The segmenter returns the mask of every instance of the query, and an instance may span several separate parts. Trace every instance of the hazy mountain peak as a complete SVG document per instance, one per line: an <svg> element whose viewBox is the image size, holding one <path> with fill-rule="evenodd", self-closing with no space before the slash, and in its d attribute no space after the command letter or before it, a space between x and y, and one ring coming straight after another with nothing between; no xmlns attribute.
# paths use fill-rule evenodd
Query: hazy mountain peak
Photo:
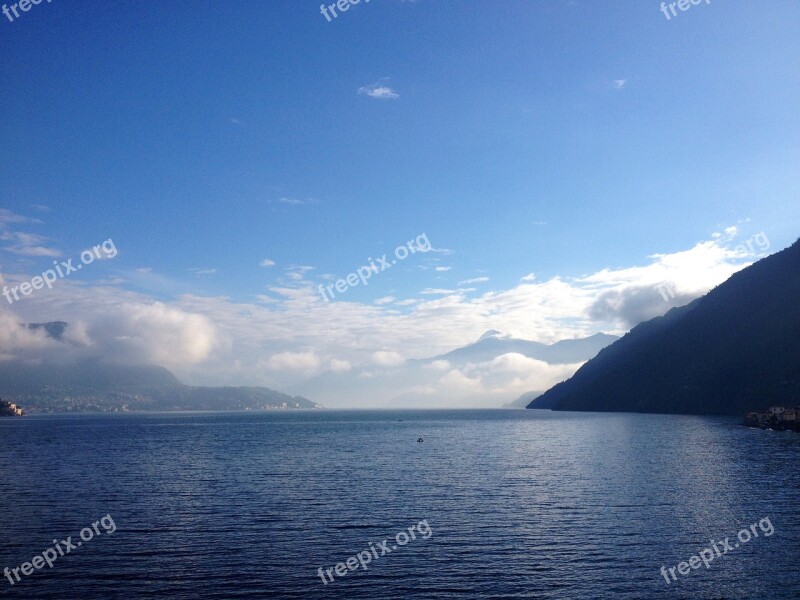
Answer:
<svg viewBox="0 0 800 600"><path fill-rule="evenodd" d="M499 331L492 329L490 329L480 336L480 338L476 341L480 342L490 338L503 339L511 337Z"/></svg>

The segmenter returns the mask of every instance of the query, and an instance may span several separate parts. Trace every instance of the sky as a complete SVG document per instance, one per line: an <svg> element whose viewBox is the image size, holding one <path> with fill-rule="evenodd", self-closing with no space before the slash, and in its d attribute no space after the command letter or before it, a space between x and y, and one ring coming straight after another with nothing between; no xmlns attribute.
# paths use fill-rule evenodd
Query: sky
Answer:
<svg viewBox="0 0 800 600"><path fill-rule="evenodd" d="M2 119L0 123L0 283L12 289L100 244L92 262L12 302L0 297L0 360L63 360L79 358L166 365L188 384L262 385L288 390L321 373L388 369L473 342L487 329L546 343L603 332L621 335L639 322L696 298L754 260L792 244L800 234L800 34L800 3L704 0L682 12L652 0L534 1L363 0L328 20L316 2L75 2L52 0L0 17ZM69 344L57 345L18 323L68 320ZM506 396L527 390L532 364L517 365L518 386L501 388ZM441 378L489 389L475 373L451 370ZM363 267L366 283L335 284ZM548 386L565 377L560 369L540 381ZM458 395L463 389L440 387L435 393Z"/></svg>

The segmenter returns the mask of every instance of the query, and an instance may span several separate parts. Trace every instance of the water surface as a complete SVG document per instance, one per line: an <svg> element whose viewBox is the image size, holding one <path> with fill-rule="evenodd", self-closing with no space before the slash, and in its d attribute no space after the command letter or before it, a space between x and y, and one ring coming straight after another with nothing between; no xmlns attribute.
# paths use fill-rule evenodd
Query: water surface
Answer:
<svg viewBox="0 0 800 600"><path fill-rule="evenodd" d="M0 567L17 567L66 537L110 514L118 530L104 533L13 586L0 578L2 598L377 598L666 598L787 599L800 597L800 521L800 435L747 429L730 419L651 415L561 413L508 410L488 411L307 412L36 417L0 420L0 499L6 511L0 541ZM759 537L668 585L658 569L673 566L768 516L775 534ZM424 520L433 532L427 540L422 536L325 585L317 573L389 538Z"/></svg>

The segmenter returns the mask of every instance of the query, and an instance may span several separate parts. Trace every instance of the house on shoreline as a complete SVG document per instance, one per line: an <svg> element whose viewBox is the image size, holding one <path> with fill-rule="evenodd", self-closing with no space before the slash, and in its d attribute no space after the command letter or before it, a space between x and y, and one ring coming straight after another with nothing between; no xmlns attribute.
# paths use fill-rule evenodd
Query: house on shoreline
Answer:
<svg viewBox="0 0 800 600"><path fill-rule="evenodd" d="M6 401L0 400L0 417L5 416L24 416L24 410L20 407L13 403Z"/></svg>
<svg viewBox="0 0 800 600"><path fill-rule="evenodd" d="M780 406L771 406L766 413L751 412L746 415L744 424L750 427L757 427L763 429L769 429L779 431L790 430L800 432L800 406L792 408Z"/></svg>

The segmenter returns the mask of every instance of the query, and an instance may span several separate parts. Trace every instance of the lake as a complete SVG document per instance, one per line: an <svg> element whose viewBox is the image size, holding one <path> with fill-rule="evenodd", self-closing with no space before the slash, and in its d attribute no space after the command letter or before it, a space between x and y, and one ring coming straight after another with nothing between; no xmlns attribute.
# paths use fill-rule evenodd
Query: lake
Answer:
<svg viewBox="0 0 800 600"><path fill-rule="evenodd" d="M800 597L800 434L747 429L733 419L656 415L565 413L517 410L456 411L339 411L89 416L39 416L0 419L1 499L5 515L0 541L0 568L15 569L51 548L57 558L31 574L0 578L2 598L426 598L594 598L792 599ZM727 538L739 546L682 575L674 567ZM673 567L675 578L661 574L661 567ZM753 538L738 544L742 528ZM75 547L65 551L67 537Z"/></svg>

